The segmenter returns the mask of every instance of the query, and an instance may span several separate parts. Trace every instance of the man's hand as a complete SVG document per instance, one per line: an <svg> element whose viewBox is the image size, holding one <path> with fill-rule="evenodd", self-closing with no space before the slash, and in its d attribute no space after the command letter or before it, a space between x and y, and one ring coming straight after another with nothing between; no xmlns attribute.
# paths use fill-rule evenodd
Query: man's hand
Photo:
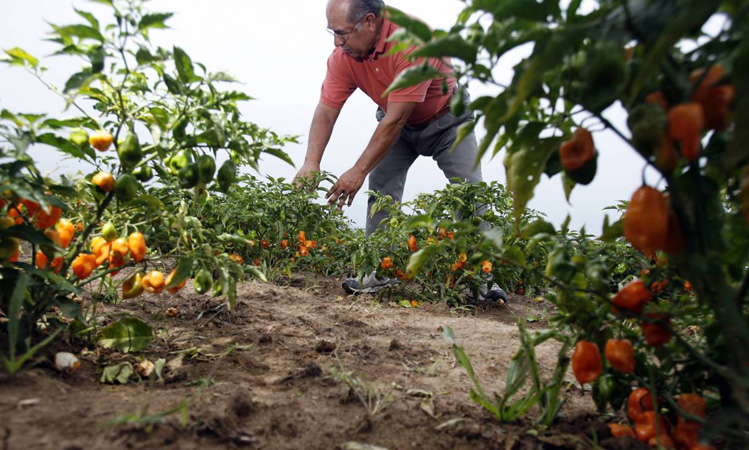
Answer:
<svg viewBox="0 0 749 450"><path fill-rule="evenodd" d="M315 173L320 171L320 167L321 166L309 163L305 163L299 170L293 179L292 184L299 188L304 187L304 180L308 179L313 178ZM315 189L317 186L310 186L311 189Z"/></svg>
<svg viewBox="0 0 749 450"><path fill-rule="evenodd" d="M367 174L353 167L342 175L331 189L326 195L329 204L338 203L338 209L342 209L344 205L351 206L355 196L361 188L363 184Z"/></svg>

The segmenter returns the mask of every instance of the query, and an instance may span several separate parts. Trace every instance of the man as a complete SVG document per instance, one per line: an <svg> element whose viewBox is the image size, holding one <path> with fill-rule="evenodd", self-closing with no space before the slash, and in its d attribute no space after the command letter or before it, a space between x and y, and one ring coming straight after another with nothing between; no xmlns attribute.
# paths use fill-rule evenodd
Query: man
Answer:
<svg viewBox="0 0 749 450"><path fill-rule="evenodd" d="M328 60L327 74L322 87L320 100L313 117L305 161L295 177L295 181L319 171L322 157L341 109L351 94L358 88L365 92L378 105L377 118L379 123L369 143L353 167L342 175L326 196L331 204L336 202L339 208L350 205L369 174L369 190L389 195L396 201L401 201L408 170L418 156L432 157L447 177L475 183L482 180L481 167L474 167L477 150L476 138L472 132L453 152L449 152L456 139L458 126L474 118L468 108L462 116L456 117L450 113L451 96L458 89L449 61L434 58L428 62L446 75L447 93L443 93L442 79L435 79L411 87L393 91L385 97L381 96L401 72L420 63L406 60L404 53L386 56L395 43L386 41L399 27L385 17L383 0L329 0L327 7L328 30L334 37L335 48ZM370 292L391 284L394 280L380 280L371 275L360 282L355 279L345 280L343 287L349 293ZM370 213L375 197L369 197L366 224L366 236L372 234L386 216L386 212ZM504 292L497 288L483 293L485 298L495 301L504 296Z"/></svg>

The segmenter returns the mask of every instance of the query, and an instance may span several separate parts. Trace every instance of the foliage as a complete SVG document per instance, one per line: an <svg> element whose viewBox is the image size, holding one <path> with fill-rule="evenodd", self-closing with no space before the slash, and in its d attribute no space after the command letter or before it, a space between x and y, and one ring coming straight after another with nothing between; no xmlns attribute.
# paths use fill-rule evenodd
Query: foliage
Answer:
<svg viewBox="0 0 749 450"><path fill-rule="evenodd" d="M588 257L586 247L548 235L536 239L556 241L545 274L555 291L550 297L561 312L553 319L558 330L597 343L601 350L612 336L628 337L636 349L637 368L633 374L621 374L606 366L603 380L614 377L621 398L634 384L654 390L664 399L662 414L682 420L683 412L677 405L678 397L695 391L709 400L708 425L700 437L733 447L746 442L749 423L749 328L747 318L747 214L749 186L744 175L749 138L746 134L749 48L746 38L749 4L735 1L657 0L602 1L589 5L584 2L469 0L453 28L428 35L395 10L391 17L407 29L400 37L404 42L421 45L412 57L452 57L462 61L457 74L496 87L497 93L475 99L470 106L486 130L479 153L506 151L505 166L516 217L520 217L543 173L552 178L561 173L562 186L568 196L581 176L560 165L560 152L576 130L611 130L633 148L662 179L661 186L645 204L635 195L623 221L604 225L604 237L610 242L623 236L646 255L638 258ZM628 261L645 270L640 277L654 295L642 311L612 311L612 296L631 275L631 268L617 275L617 269ZM495 82L493 72L509 53L524 46L533 50L517 64L510 85ZM620 106L627 112L629 131L617 128L608 117ZM395 82L400 87L418 82L410 73ZM707 32L707 23L723 23L718 32ZM653 329L662 331L666 344L653 339ZM599 388L595 389L598 405L606 405ZM622 403L611 398L609 404L616 407ZM605 148L599 148L601 158L607 157ZM567 144L566 152L577 150ZM656 265L647 265L652 256Z"/></svg>
<svg viewBox="0 0 749 450"><path fill-rule="evenodd" d="M102 300L119 301L117 290L124 281L113 276L120 270L132 271L131 267L147 272L176 261L177 269L167 283L129 285L135 297L145 288L151 292L179 288L182 281L203 270L217 273L214 295L227 295L232 306L236 298L236 282L244 277L243 268L225 254L215 253L211 244L221 240L212 229L206 228L190 213L234 184L238 164L256 168L260 156L267 153L291 162L280 148L294 138L282 137L242 118L238 104L251 98L242 92L222 89L223 84L235 81L225 73L212 73L177 46L170 50L151 45L150 32L165 27L171 13L149 13L143 8L144 0L99 1L111 10L110 22L83 10L75 10L83 22L71 25L53 25L49 40L59 46L55 53L84 60L84 68L70 77L61 90L44 80L43 62L19 48L5 50L4 63L25 69L80 114L63 118L0 111L0 205L2 212L0 284L3 292L0 307L9 319L0 325L0 342L7 343L1 356L7 371L14 373L45 343L72 322L72 330L81 336L95 336L96 305ZM33 156L34 148L54 148L64 157L82 164L89 173L52 179L42 175ZM139 230L151 249L129 243L127 238ZM128 346L135 352L148 342L142 329L141 340ZM105 341L121 347L115 332ZM198 179L192 184L189 168L193 167ZM216 175L216 159L223 162Z"/></svg>

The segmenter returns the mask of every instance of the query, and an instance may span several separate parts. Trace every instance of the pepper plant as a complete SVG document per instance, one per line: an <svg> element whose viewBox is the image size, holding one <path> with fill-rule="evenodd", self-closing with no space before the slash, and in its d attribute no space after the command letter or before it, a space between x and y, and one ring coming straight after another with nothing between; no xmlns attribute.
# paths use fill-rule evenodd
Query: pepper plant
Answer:
<svg viewBox="0 0 749 450"><path fill-rule="evenodd" d="M178 46L170 49L154 46L149 39L152 31L165 28L171 13L151 13L144 9L145 0L96 0L110 11L109 19L76 9L81 22L68 25L51 24L49 40L59 46L54 55L74 57L85 62L79 72L72 74L60 89L46 79L42 62L21 48L5 49L3 62L23 69L61 97L75 113L64 118L0 111L0 243L0 291L0 308L9 319L0 324L3 368L13 374L42 347L73 324L72 333L126 351L137 351L149 342L152 336L149 326L135 319L118 322L97 334L96 305L103 299L118 301L147 293L175 292L194 276L196 292L227 296L232 307L236 297L236 283L244 277L244 269L225 253L215 252L213 244L222 241L247 242L242 236L218 236L214 230L202 226L191 210L214 196L220 196L234 185L239 165L255 167L261 154L270 154L291 162L281 147L294 138L284 137L243 119L238 104L251 98L243 92L224 89L224 84L236 81L224 72L210 72ZM51 178L41 175L30 149L56 149L60 156L80 163L86 175ZM167 277L161 271L177 266ZM113 277L123 269L126 277Z"/></svg>
<svg viewBox="0 0 749 450"><path fill-rule="evenodd" d="M542 176L557 177L568 197L577 184L587 184L595 178L597 159L609 156L598 132L609 129L642 158L647 171L658 175L657 183L648 185L640 171L620 175L643 179L643 187L634 192L621 221L604 223L604 240L625 240L642 254L638 266L646 270L634 285L610 282L611 265L580 253L566 240L550 234L548 225L537 226L538 236L557 242L544 274L554 291L549 297L560 308L554 324L577 341L593 343L603 364L581 361L581 367L597 368L598 377L578 377L581 383L593 382L598 403L618 407L634 386L655 392L649 413L634 418L640 441L668 447L670 438L678 448L697 448L698 440L730 448L742 448L749 435L749 314L746 301L749 288L749 168L749 127L749 44L745 36L749 23L749 4L733 0L606 0L591 2L469 0L452 29L432 31L396 10L390 16L405 28L400 40L421 46L412 57L451 57L459 61L456 74L494 87L495 93L474 99L470 106L478 119L465 125L462 137L481 123L486 132L479 146L479 156L504 150L508 189L513 197L516 217L520 218ZM624 337L633 344L636 370L622 374L606 356L607 341ZM514 76L507 86L494 80L494 71L509 53L522 46L532 46L532 52L515 66ZM389 88L394 89L439 76L425 64L405 73ZM600 374L622 387L613 403L601 398ZM684 406L694 393L707 400L707 410L694 412ZM688 434L684 428L653 425L663 415L673 423L695 425ZM615 307L634 295L629 292L636 285L637 308ZM627 128L613 124L618 110L627 115ZM459 98L452 105L459 110Z"/></svg>

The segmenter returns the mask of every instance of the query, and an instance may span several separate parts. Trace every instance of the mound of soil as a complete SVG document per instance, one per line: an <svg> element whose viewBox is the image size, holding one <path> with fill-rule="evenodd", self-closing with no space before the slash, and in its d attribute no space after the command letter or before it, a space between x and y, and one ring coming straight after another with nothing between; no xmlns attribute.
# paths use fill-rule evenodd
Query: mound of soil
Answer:
<svg viewBox="0 0 749 450"><path fill-rule="evenodd" d="M369 296L345 297L337 280L309 277L295 279L286 287L257 283L241 284L236 311L230 312L220 300L194 294L191 285L176 295L147 296L115 306L103 305L101 321L115 320L124 312L149 322L158 334L142 355L152 361L162 358L168 361L162 379L113 385L99 383L101 367L123 361L136 362L135 356L94 348L76 348L76 343L58 343L46 349L41 364L16 376L0 378L0 449L223 449L452 449L535 449L638 448L635 442L608 439L608 430L596 418L592 401L570 382L563 419L549 431L532 427L533 411L519 423L502 424L470 399L470 379L452 355L451 344L442 337L442 326L451 326L488 393L502 393L509 362L519 346L516 318L527 321L531 329L543 329L552 305L511 294L507 305L458 313L442 304L425 304L415 309L379 303ZM82 367L72 375L59 374L50 363L56 351L74 351L82 357ZM551 342L538 347L537 356L543 375L550 378L556 363L558 346ZM163 314L168 307L178 308L178 316L169 319Z"/></svg>

